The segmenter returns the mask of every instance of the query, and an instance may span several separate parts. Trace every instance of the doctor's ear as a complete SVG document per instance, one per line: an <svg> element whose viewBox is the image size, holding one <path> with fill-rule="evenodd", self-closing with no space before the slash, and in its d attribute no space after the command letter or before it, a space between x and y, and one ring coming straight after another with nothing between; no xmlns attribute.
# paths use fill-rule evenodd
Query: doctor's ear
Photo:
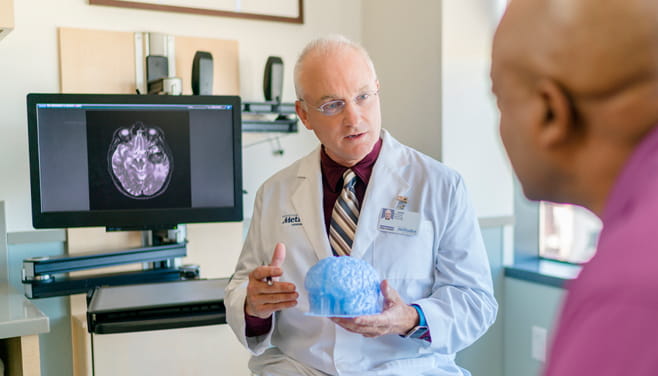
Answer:
<svg viewBox="0 0 658 376"><path fill-rule="evenodd" d="M538 83L537 89L542 101L543 111L543 117L541 127L539 130L539 143L548 148L559 146L572 141L578 134L578 127L575 109L568 93L555 80L545 79Z"/></svg>
<svg viewBox="0 0 658 376"><path fill-rule="evenodd" d="M295 109L298 117L302 122L306 128L310 130L312 129L308 124L308 111L304 108L306 107L302 101L298 100L296 101L295 102Z"/></svg>

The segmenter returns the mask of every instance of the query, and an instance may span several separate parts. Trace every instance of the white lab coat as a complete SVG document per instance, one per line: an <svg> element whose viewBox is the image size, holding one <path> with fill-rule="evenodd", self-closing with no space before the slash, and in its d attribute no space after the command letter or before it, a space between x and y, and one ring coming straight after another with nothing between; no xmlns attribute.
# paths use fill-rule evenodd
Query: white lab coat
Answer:
<svg viewBox="0 0 658 376"><path fill-rule="evenodd" d="M395 288L406 302L420 304L429 325L432 341L403 338L397 335L368 338L346 331L326 318L307 316L309 304L304 285L305 272L321 259L333 256L325 229L322 204L322 184L319 148L268 179L257 192L251 226L232 280L226 290L227 321L239 339L256 357L273 346L296 361L331 375L470 375L454 363L454 353L470 345L482 335L494 321L497 311L488 261L476 217L460 175L442 164L398 142L386 131L382 130L383 145L369 182L362 205L351 256L366 260ZM269 262L276 242L286 243L287 251L281 280L294 283L300 295L297 307L275 313L272 330L265 336L246 338L245 333L244 304L249 273L256 267ZM382 208L394 208L400 195L408 197L407 210L421 213L421 221L417 236L410 236L381 232L376 228Z"/></svg>

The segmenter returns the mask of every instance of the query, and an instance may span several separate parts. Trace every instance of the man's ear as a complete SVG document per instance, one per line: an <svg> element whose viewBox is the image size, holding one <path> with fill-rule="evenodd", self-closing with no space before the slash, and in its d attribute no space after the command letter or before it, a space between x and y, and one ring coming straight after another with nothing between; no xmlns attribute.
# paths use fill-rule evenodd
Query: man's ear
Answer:
<svg viewBox="0 0 658 376"><path fill-rule="evenodd" d="M539 136L539 142L544 146L549 148L572 141L576 137L578 132L573 105L567 93L555 80L543 79L538 84L537 89L542 100L544 111L544 115L542 121L542 125Z"/></svg>
<svg viewBox="0 0 658 376"><path fill-rule="evenodd" d="M295 101L295 109L299 119L301 120L304 125L307 129L311 130L313 129L309 126L308 119L308 113L304 108L303 104L300 100L296 100L298 101Z"/></svg>

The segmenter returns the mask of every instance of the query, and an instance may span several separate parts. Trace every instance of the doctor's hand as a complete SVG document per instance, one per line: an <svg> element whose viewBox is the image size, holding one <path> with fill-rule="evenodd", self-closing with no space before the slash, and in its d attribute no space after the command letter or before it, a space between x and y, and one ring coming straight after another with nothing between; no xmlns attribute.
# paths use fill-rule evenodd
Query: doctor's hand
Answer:
<svg viewBox="0 0 658 376"><path fill-rule="evenodd" d="M285 260L286 249L284 243L278 243L275 247L270 265L257 267L250 273L244 310L246 314L264 319L268 318L276 311L297 305L297 299L299 295L296 291L296 284L285 282L279 282L278 279L283 273L281 266Z"/></svg>
<svg viewBox="0 0 658 376"><path fill-rule="evenodd" d="M415 309L404 302L395 289L389 286L388 281L384 280L381 284L381 288L384 298L384 303L383 312L379 314L362 316L351 318L340 318L336 317L330 318L333 322L347 330L354 333L360 334L366 337L376 337L389 334L396 334L403 335L410 331L414 326L418 325L419 319L417 311Z"/></svg>

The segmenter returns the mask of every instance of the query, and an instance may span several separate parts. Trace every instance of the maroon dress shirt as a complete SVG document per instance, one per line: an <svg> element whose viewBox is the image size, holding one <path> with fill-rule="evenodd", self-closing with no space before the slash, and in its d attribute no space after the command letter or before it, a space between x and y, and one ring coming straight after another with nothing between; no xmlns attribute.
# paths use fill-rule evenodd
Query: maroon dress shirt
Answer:
<svg viewBox="0 0 658 376"><path fill-rule="evenodd" d="M342 175L348 168L337 163L330 158L322 145L321 154L321 164L323 195L323 207L325 223L325 228L328 237L329 231L329 227L334 204L341 192L343 183ZM360 204L363 200L372 171L372 169L377 159L382 147L382 140L380 139L374 146L371 152L355 165L351 167L358 178L355 187L356 196ZM271 316L267 319L263 319L245 314L246 322L246 336L251 337L263 335L269 332L272 322Z"/></svg>

